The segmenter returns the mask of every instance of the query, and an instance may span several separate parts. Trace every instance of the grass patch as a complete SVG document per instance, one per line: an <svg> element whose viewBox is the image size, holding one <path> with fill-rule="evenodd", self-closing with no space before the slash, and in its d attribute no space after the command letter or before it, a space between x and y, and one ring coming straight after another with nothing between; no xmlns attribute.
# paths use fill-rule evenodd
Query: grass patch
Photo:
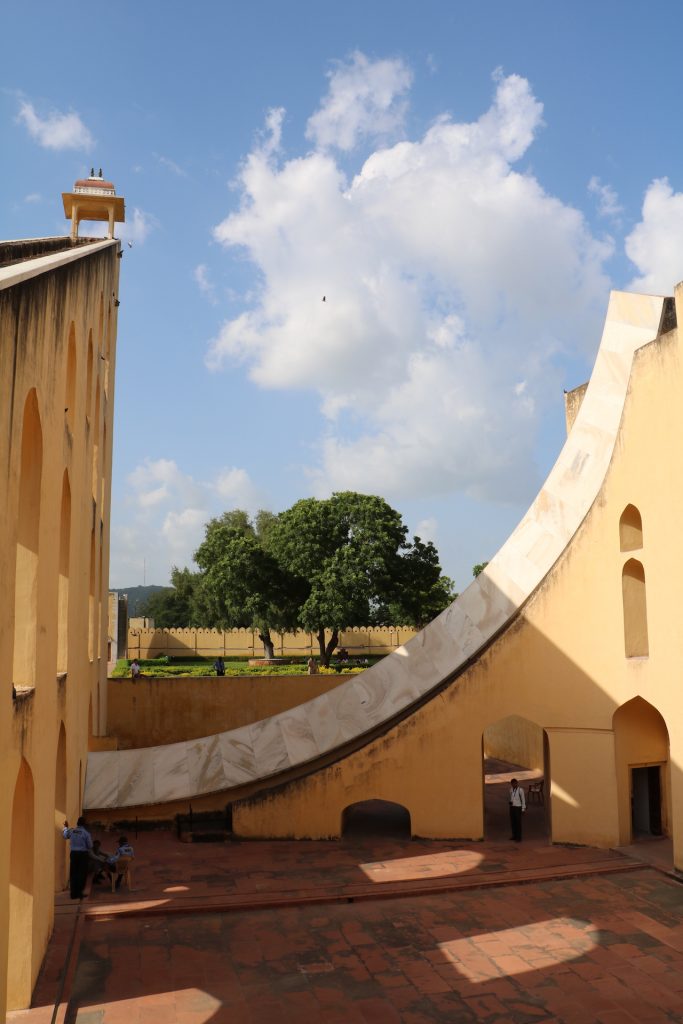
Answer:
<svg viewBox="0 0 683 1024"><path fill-rule="evenodd" d="M155 659L137 659L144 676L160 678L181 678L214 676L213 658L174 659L166 656ZM248 664L248 659L224 657L227 676L280 676L307 675L307 658L293 659L287 664L272 666L253 666ZM359 674L372 664L382 660L381 656L367 659L369 664L355 665L353 659L343 664L333 661L329 669L320 667L319 672L324 675L347 674ZM130 666L132 659L119 659L110 677L119 679L130 677Z"/></svg>

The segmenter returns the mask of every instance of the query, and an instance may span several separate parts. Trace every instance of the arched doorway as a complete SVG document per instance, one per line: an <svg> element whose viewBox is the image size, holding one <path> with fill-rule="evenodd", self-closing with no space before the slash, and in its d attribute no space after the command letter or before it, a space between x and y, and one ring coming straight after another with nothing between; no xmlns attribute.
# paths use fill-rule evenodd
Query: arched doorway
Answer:
<svg viewBox="0 0 683 1024"><path fill-rule="evenodd" d="M9 907L8 961L7 968L7 1009L18 1009L30 1006L32 990L34 855L34 786L32 772L26 760L22 758L14 790L10 836Z"/></svg>
<svg viewBox="0 0 683 1024"><path fill-rule="evenodd" d="M67 816L66 744L66 740L64 724L60 722L60 727L57 748L55 770L55 849L54 854L55 878L54 883L55 891L59 892L64 888L67 876L66 865L66 845L62 833L64 822Z"/></svg>
<svg viewBox="0 0 683 1024"><path fill-rule="evenodd" d="M670 834L671 822L669 749L669 735L664 719L656 708L641 697L636 697L616 710L613 719L619 812L619 832L621 846L641 840L661 837Z"/></svg>
<svg viewBox="0 0 683 1024"><path fill-rule="evenodd" d="M380 836L409 839L411 835L411 820L409 811L400 804L384 800L372 799L355 803L346 807L342 813L341 831L343 837L376 837Z"/></svg>
<svg viewBox="0 0 683 1024"><path fill-rule="evenodd" d="M511 779L516 778L525 793L527 809L523 817L523 840L551 840L550 801L550 764L548 736L541 726L521 716L511 715L489 724L482 733L482 771L484 818L484 839L491 841L503 841L510 837L509 793Z"/></svg>

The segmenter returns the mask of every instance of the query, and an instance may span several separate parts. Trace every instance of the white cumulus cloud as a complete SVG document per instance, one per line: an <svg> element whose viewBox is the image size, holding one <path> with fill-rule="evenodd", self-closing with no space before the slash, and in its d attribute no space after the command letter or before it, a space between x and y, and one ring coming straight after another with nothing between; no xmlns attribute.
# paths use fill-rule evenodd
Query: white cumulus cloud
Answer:
<svg viewBox="0 0 683 1024"><path fill-rule="evenodd" d="M125 586L140 577L141 566L145 561L147 579L152 582L165 584L173 565L191 566L193 554L204 536L204 525L211 518L233 508L243 508L253 513L266 504L263 496L244 469L237 467L219 468L209 480L199 480L182 470L173 459L146 459L137 465L128 476L126 501L133 514L126 526L112 529L112 576L117 586Z"/></svg>
<svg viewBox="0 0 683 1024"><path fill-rule="evenodd" d="M524 77L495 73L495 91L491 105L475 122L457 122L443 115L420 137L377 149L358 165L352 178L325 147L289 160L259 143L243 163L237 183L241 203L215 229L214 236L227 249L247 254L262 282L254 300L237 316L223 323L207 354L211 369L242 361L254 381L267 388L315 389L328 424L309 473L313 490L320 495L345 486L384 494L393 499L457 491L497 500L528 498L534 483L533 448L540 414L553 383L559 388L557 360L565 351L593 353L610 284L604 270L612 242L594 238L582 214L545 190L536 177L514 165L525 156L542 126L542 108ZM316 143L331 140L334 130L351 144L365 122L358 113L357 89L335 90L335 79L313 123ZM410 80L408 68L355 55L351 70L372 81L375 72L393 83L384 94L402 97ZM322 111L335 110L326 122Z"/></svg>
<svg viewBox="0 0 683 1024"><path fill-rule="evenodd" d="M593 176L588 183L588 189L589 193L595 196L597 200L599 215L608 219L617 220L619 216L623 211L617 192L611 185L602 183L598 176Z"/></svg>
<svg viewBox="0 0 683 1024"><path fill-rule="evenodd" d="M335 147L345 151L351 150L362 138L388 136L402 129L407 104L404 97L412 82L412 73L402 60L396 59L372 61L357 50L346 63L339 62L329 74L329 89L319 108L309 119L306 134L319 148Z"/></svg>
<svg viewBox="0 0 683 1024"><path fill-rule="evenodd" d="M31 137L37 141L42 147L55 150L74 149L90 149L95 143L92 135L76 112L64 113L52 111L45 118L39 115L30 101L23 100L20 104L17 120L25 125Z"/></svg>
<svg viewBox="0 0 683 1024"><path fill-rule="evenodd" d="M643 203L641 220L626 239L625 246L627 255L637 268L640 274L630 283L630 288L638 292L671 295L676 284L683 280L683 193L674 191L667 178L653 180L646 191Z"/></svg>

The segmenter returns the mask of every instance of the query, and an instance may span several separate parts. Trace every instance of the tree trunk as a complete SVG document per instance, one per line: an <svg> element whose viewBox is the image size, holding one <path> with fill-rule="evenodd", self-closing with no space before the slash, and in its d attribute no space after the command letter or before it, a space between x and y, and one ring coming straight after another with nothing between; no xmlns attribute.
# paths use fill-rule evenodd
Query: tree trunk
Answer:
<svg viewBox="0 0 683 1024"><path fill-rule="evenodd" d="M269 630L266 629L259 633L259 638L264 647L264 658L270 660L275 658L273 642L271 638Z"/></svg>
<svg viewBox="0 0 683 1024"><path fill-rule="evenodd" d="M339 630L333 629L330 640L326 645L325 640L325 629L323 627L318 629L317 634L321 663L327 668L329 665L331 657L338 643L339 637Z"/></svg>

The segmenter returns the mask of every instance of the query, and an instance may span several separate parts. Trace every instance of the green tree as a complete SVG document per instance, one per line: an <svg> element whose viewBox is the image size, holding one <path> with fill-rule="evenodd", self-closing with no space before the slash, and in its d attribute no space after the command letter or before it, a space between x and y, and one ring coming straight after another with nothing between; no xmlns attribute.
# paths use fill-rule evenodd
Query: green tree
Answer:
<svg viewBox="0 0 683 1024"><path fill-rule="evenodd" d="M207 625L223 629L241 627L257 629L267 659L275 656L271 631L291 629L297 625L296 613L302 596L300 583L287 573L264 545L263 541L270 531L273 517L268 513L259 513L254 524L244 510L234 510L210 521L205 527L205 538L193 557L200 569L196 594L197 607Z"/></svg>
<svg viewBox="0 0 683 1024"><path fill-rule="evenodd" d="M160 628L182 628L199 625L204 625L197 613L195 595L197 575L187 568L181 569L173 567L171 573L171 586L151 595L143 607L142 615L154 619L155 625Z"/></svg>
<svg viewBox="0 0 683 1024"><path fill-rule="evenodd" d="M388 623L408 623L422 628L448 606L457 596L453 581L442 573L437 550L431 541L424 542L416 535L400 559L397 595L387 608L384 619Z"/></svg>
<svg viewBox="0 0 683 1024"><path fill-rule="evenodd" d="M300 580L306 595L298 610L297 618L300 626L316 634L322 662L327 666L339 640L339 631L348 626L387 623L395 609L401 608L401 615L418 614L422 623L448 603L451 585L441 576L435 549L416 538L411 546L407 541L407 531L400 514L381 497L341 491L324 500L302 499L271 522L266 544L284 570ZM411 589L419 579L421 594L411 595ZM326 629L332 632L326 643Z"/></svg>
<svg viewBox="0 0 683 1024"><path fill-rule="evenodd" d="M472 574L474 578L478 577L481 573L487 566L490 563L487 561L481 563L475 564L472 569Z"/></svg>

